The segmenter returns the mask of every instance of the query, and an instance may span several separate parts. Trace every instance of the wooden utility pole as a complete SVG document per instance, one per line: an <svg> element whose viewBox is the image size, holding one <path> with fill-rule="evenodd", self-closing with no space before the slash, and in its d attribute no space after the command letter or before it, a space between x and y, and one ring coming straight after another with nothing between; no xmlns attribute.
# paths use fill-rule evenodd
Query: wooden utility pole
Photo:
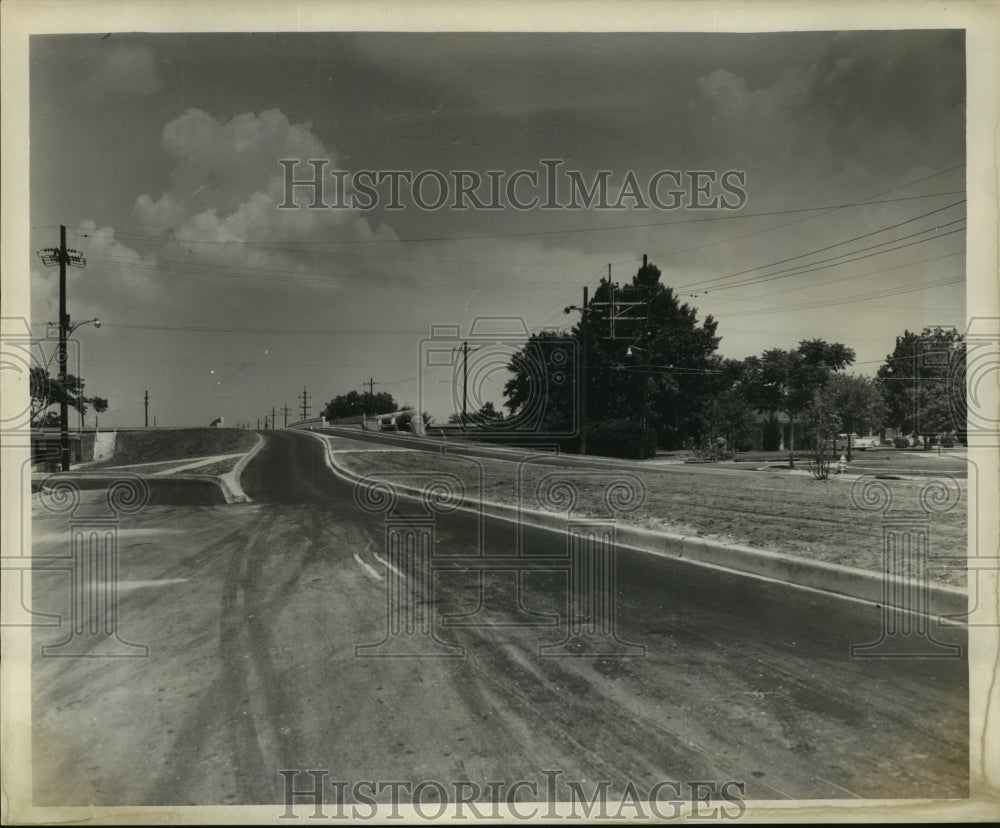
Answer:
<svg viewBox="0 0 1000 828"><path fill-rule="evenodd" d="M284 427L287 428L288 424L288 415L291 410L287 405L286 401L283 407L284 417Z"/></svg>
<svg viewBox="0 0 1000 828"><path fill-rule="evenodd" d="M587 372L586 367L588 340L588 286L583 286L583 310L581 316L581 345L580 362L581 388L579 397L580 401L580 454L586 454L586 436L587 420L586 416L587 404ZM609 280L611 266L609 263Z"/></svg>
<svg viewBox="0 0 1000 828"><path fill-rule="evenodd" d="M469 349L468 342L465 341L462 348L463 352L463 397L462 420L463 428L467 420L467 390L468 368L468 355Z"/></svg>
<svg viewBox="0 0 1000 828"><path fill-rule="evenodd" d="M60 458L62 471L70 471L70 453L68 423L68 404L66 384L68 375L67 362L67 341L70 331L70 319L66 307L66 266L85 267L86 262L82 254L76 250L66 249L66 226L60 225L60 243L58 248L49 248L37 252L45 266L59 265L59 317L58 321L59 335L59 382L62 388L60 407Z"/></svg>
<svg viewBox="0 0 1000 828"><path fill-rule="evenodd" d="M304 420L307 418L309 408L308 401L309 395L307 394L307 390L305 386L304 386L302 394L302 401L301 405L302 413L301 419Z"/></svg>
<svg viewBox="0 0 1000 828"><path fill-rule="evenodd" d="M367 383L362 382L362 385L368 385L368 415L374 415L374 395L373 391L374 385L382 383L375 383L372 376Z"/></svg>
<svg viewBox="0 0 1000 828"><path fill-rule="evenodd" d="M148 428L148 415L149 401L148 388L145 392L144 400L145 418L145 427Z"/></svg>

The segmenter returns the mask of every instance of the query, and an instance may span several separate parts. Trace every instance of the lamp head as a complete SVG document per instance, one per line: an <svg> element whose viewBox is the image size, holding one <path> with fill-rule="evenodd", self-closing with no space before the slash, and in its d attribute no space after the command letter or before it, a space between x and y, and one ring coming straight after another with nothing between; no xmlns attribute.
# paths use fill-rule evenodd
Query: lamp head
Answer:
<svg viewBox="0 0 1000 828"><path fill-rule="evenodd" d="M101 320L95 318L93 322L95 328L100 328L102 324Z"/></svg>

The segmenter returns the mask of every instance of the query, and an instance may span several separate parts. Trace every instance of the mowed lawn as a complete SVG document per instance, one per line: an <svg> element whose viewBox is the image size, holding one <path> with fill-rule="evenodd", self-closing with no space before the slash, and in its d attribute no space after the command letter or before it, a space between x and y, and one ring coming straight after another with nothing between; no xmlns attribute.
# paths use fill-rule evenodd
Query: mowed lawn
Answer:
<svg viewBox="0 0 1000 828"><path fill-rule="evenodd" d="M816 480L811 474L772 470L717 474L675 466L657 471L632 464L622 472L562 468L540 464L438 455L420 451L339 451L333 455L336 463L354 472L421 487L433 482L436 472L448 472L460 478L469 496L477 492L481 475L485 500L517 505L520 476L523 504L528 508L540 508L536 492L543 479L551 475L572 483L579 493L575 514L586 517L611 516L604 501L606 488L623 474L636 475L645 489L645 500L636 511L618 516L623 522L651 529L724 541L874 571L882 571L882 512L860 508L851 497L854 476ZM967 547L967 481L950 476L876 481L888 494L886 517L922 520L926 514L921 505L921 487L947 484L955 494L955 505L945 513L931 515L931 555L965 556ZM934 582L965 586L964 568L933 568L928 575Z"/></svg>

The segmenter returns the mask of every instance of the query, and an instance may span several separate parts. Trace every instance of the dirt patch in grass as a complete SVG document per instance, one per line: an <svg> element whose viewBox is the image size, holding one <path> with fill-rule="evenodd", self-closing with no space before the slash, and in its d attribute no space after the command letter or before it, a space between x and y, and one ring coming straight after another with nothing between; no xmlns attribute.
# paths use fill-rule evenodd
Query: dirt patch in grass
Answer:
<svg viewBox="0 0 1000 828"><path fill-rule="evenodd" d="M815 480L812 475L770 471L741 474L711 474L675 467L668 472L629 468L627 472L639 478L646 489L644 502L635 512L619 515L625 523L660 531L704 537L872 571L882 571L882 513L862 510L852 503L850 479ZM518 505L518 464L497 460L449 457L414 451L410 452L344 452L333 455L334 462L360 475L390 474L392 479L416 487L427 485L436 470L456 474L469 494L477 492L481 473L484 499L509 505ZM574 483L578 493L577 515L604 518L610 514L604 500L607 486L622 475L613 471L577 470L532 463L522 465L522 503L529 508L540 508L536 492L548 475ZM931 555L965 556L967 545L967 487L961 480L961 502L949 512L931 518ZM928 479L882 481L892 496L889 517L923 517L918 494ZM930 569L931 581L964 587L964 569Z"/></svg>
<svg viewBox="0 0 1000 828"><path fill-rule="evenodd" d="M94 469L171 460L180 460L249 451L258 441L255 432L239 429L206 428L170 429L128 432L123 430L117 433L114 455L111 459L88 467Z"/></svg>
<svg viewBox="0 0 1000 828"><path fill-rule="evenodd" d="M218 462L188 470L188 473L203 476L221 476L231 471L239 460L239 456Z"/></svg>

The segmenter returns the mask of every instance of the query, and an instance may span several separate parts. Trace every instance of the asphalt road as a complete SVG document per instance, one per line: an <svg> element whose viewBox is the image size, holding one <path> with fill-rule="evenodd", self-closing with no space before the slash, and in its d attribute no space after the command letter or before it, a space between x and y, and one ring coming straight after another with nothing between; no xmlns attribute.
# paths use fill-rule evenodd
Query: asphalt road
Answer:
<svg viewBox="0 0 1000 828"><path fill-rule="evenodd" d="M482 577L450 557L514 554L515 527L458 512L439 516L434 527L436 574L411 573L409 588L390 601L386 518L359 510L352 487L327 470L319 440L305 433L265 432L266 445L242 475L250 505L151 505L120 523L117 630L123 640L148 647L146 658L40 658L38 647L66 639L68 627L36 629L33 674L35 804L272 804L284 801L282 770L326 769L333 780L438 780L448 788L458 781L534 781L545 795L543 771L561 771L560 781L579 781L589 796L601 779L620 792L630 780L643 792L659 781L743 782L747 799L961 797L968 794L968 671L965 659L850 659L849 646L878 639L881 615L876 607L636 553L618 556L616 600L618 639L645 648L645 656L611 657L572 639L569 658L540 657L539 646L559 642L566 635L567 574L555 568L524 573L520 608L512 598L513 573L493 569ZM383 641L394 607L403 605L433 621L439 644L418 640L436 652L465 648L463 658L358 658L355 647ZM41 572L35 578L34 609L69 616L68 572ZM36 555L66 554L66 516L33 509ZM523 551L530 556L559 556L567 543L561 534L525 529ZM483 600L491 626L445 626L442 617L473 613ZM515 626L547 614L560 619L557 626ZM965 643L960 629L938 631L939 639ZM84 505L99 512L98 492L84 494ZM399 512L413 515L415 506L401 501Z"/></svg>

